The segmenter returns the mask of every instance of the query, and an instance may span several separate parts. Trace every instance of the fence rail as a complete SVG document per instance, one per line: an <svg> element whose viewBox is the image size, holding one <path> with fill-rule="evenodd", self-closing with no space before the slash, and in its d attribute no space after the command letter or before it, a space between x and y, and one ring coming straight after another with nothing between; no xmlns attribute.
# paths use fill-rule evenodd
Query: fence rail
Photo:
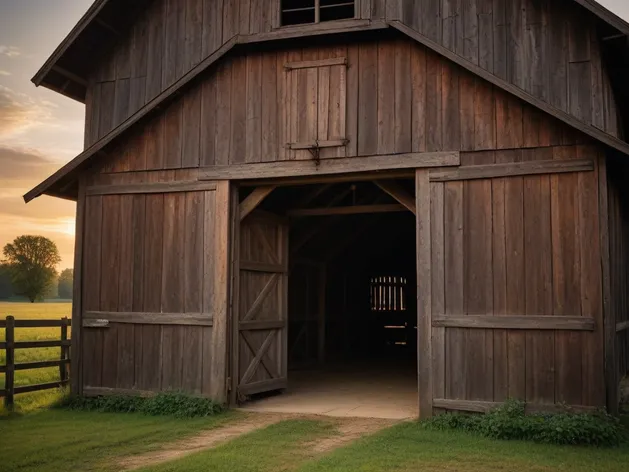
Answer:
<svg viewBox="0 0 629 472"><path fill-rule="evenodd" d="M4 389L0 389L0 397L4 397L4 402L7 409L12 409L14 402L14 396L18 394L52 389L67 385L69 381L70 351L70 341L68 337L68 329L72 322L67 318L56 320L16 320L11 315L4 320L0 320L0 327L6 330L5 342L0 342L0 350L6 350L6 365L0 365L0 372L5 374ZM15 371L41 368L59 367L60 381L15 387ZM21 349L51 348L49 347L60 347L60 360L52 360L33 362L15 363L15 351ZM15 341L15 334L16 328L49 328L52 327L60 327L60 339L56 340L30 341Z"/></svg>

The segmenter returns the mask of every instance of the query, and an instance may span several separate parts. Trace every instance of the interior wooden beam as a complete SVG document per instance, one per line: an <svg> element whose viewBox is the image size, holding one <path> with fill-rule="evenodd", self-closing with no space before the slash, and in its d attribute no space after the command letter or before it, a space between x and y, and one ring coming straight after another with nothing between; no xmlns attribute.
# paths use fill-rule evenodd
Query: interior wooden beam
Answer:
<svg viewBox="0 0 629 472"><path fill-rule="evenodd" d="M414 214L416 215L417 213L415 198L407 193L399 184L394 181L390 180L383 180L381 181L376 181L374 182L377 186L396 200Z"/></svg>
<svg viewBox="0 0 629 472"><path fill-rule="evenodd" d="M373 214L380 213L402 212L407 211L407 208L400 204L381 204L377 205L357 205L340 207L324 208L301 209L291 210L286 213L290 217L324 216L337 215Z"/></svg>
<svg viewBox="0 0 629 472"><path fill-rule="evenodd" d="M294 255L306 244L314 237L321 232L325 230L335 222L335 218L332 218L324 222L314 225L293 244L291 250L291 254ZM330 208L347 196L352 190L351 186L344 191L334 196L333 198L326 206ZM364 204L364 201L359 202Z"/></svg>
<svg viewBox="0 0 629 472"><path fill-rule="evenodd" d="M262 186L254 189L250 195L242 202L240 203L239 207L240 221L242 221L267 197L271 194L276 187L274 186Z"/></svg>

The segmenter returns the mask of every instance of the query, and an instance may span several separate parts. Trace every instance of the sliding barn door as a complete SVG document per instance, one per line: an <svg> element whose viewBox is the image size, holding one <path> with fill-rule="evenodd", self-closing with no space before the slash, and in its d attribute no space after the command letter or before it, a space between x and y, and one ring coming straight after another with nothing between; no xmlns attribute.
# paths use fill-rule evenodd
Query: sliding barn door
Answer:
<svg viewBox="0 0 629 472"><path fill-rule="evenodd" d="M603 370L603 317L598 208L597 150L588 146L516 151L461 154L461 167L453 170L417 172L419 321L419 353L420 407L422 417L441 410L487 411L509 398L524 400L531 411L551 411L566 403L578 411L605 405Z"/></svg>
<svg viewBox="0 0 629 472"><path fill-rule="evenodd" d="M242 221L240 229L239 281L238 294L238 314L233 327L237 332L234 349L238 396L242 400L246 395L287 388L287 346L288 244L288 220L260 211L254 211Z"/></svg>

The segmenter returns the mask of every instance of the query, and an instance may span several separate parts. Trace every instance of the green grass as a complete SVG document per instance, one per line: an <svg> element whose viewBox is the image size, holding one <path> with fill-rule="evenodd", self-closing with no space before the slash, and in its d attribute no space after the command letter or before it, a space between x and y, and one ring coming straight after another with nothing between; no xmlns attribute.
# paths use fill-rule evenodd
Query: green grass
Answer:
<svg viewBox="0 0 629 472"><path fill-rule="evenodd" d="M593 448L543 445L519 441L502 441L487 439L457 431L433 431L420 428L417 423L403 423L328 453L317 452L313 446L319 440L339 434L331 420L288 420L242 436L215 448L142 469L146 472L222 471L247 472L293 471L298 472L375 472L386 471L409 472L413 471L466 472L503 471L534 472L558 471L573 472L625 472L629 463L629 443L617 448ZM60 470L116 472L123 457L158 449L168 442L181 440L202 430L213 428L240 417L242 413L232 412L209 418L180 419L139 415L50 410L0 419L0 469L7 472L56 471Z"/></svg>
<svg viewBox="0 0 629 472"><path fill-rule="evenodd" d="M300 420L287 420L253 432L235 439L219 447L187 456L181 459L151 467L147 467L139 470L145 472L204 472L221 471L244 472L267 472L297 470L298 465L314 455L308 447L308 443L324 437L336 434L331 423L326 421Z"/></svg>
<svg viewBox="0 0 629 472"><path fill-rule="evenodd" d="M18 319L60 319L64 317L71 318L71 303L64 302L44 303L7 302L3 301L0 305L0 319L5 319L9 314ZM21 412L27 412L48 405L59 399L62 393L57 390L38 392L16 395L15 400L15 410ZM59 380L59 368L54 368L18 371L15 374L15 385L19 386L50 382ZM41 348L36 349L16 350L16 363L60 359L60 348ZM15 330L16 336L16 341L27 341L60 339L60 328L20 328ZM3 349L0 353L0 365L4 365L6 360L6 354ZM5 341L5 330L0 327L0 340ZM0 388L4 388L4 374L0 374Z"/></svg>
<svg viewBox="0 0 629 472"><path fill-rule="evenodd" d="M512 471L525 472L558 471L581 472L589 471L626 472L629 466L629 444L613 449L602 449L578 447L542 445L528 442L491 440L461 432L444 432L428 431L419 427L417 423L405 423L358 441L344 448L339 449L324 457L304 464L298 470L302 472L341 472L350 471L373 472L393 470L400 472L423 471L455 472Z"/></svg>
<svg viewBox="0 0 629 472"><path fill-rule="evenodd" d="M116 458L158 449L163 443L184 438L205 429L210 429L221 425L239 415L235 413L226 413L209 418L181 419L145 416L138 414L120 414L51 410L37 412L26 415L0 419L0 469L4 472L39 472L67 470L78 471L118 471Z"/></svg>

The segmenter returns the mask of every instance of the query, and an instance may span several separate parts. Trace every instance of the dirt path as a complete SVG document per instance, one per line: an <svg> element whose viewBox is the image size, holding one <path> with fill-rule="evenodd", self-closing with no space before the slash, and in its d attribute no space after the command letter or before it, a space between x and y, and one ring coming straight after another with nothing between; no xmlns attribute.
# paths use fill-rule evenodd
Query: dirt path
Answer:
<svg viewBox="0 0 629 472"><path fill-rule="evenodd" d="M286 415L274 414L252 414L219 427L205 431L191 437L165 445L162 449L138 455L123 458L118 464L122 470L131 470L143 467L150 466L173 460L195 452L216 447L244 434L263 428L287 418Z"/></svg>
<svg viewBox="0 0 629 472"><path fill-rule="evenodd" d="M340 419L334 418L336 425L338 434L330 437L322 438L307 445L314 454L322 454L343 446L364 436L373 434L382 429L390 427L399 422L397 420L366 418L348 418Z"/></svg>
<svg viewBox="0 0 629 472"><path fill-rule="evenodd" d="M288 419L313 419L330 422L336 427L336 433L331 436L321 438L304 445L312 455L322 454L343 446L362 437L391 426L399 421L391 420L367 418L331 418L327 417L266 413L249 413L246 417L230 422L224 426L209 430L188 438L165 445L162 449L143 454L123 458L118 463L120 470L128 471L173 460L195 452L214 448L240 436Z"/></svg>

